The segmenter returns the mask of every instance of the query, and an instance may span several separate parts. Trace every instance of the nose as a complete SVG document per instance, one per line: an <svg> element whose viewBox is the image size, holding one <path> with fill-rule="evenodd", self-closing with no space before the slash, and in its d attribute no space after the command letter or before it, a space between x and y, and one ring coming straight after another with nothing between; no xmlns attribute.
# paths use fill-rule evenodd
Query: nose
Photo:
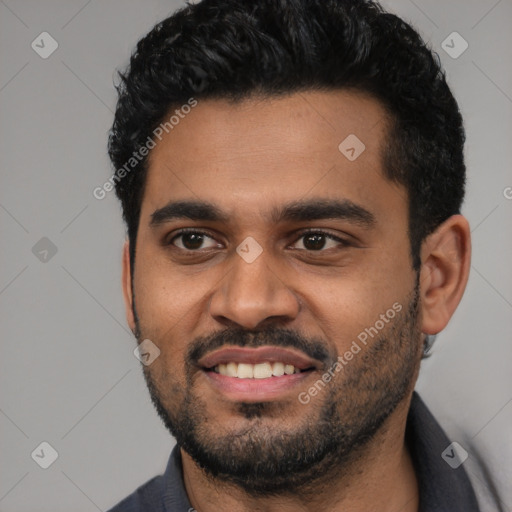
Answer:
<svg viewBox="0 0 512 512"><path fill-rule="evenodd" d="M241 258L237 253L233 255L232 267L221 282L218 289L212 295L209 305L211 316L220 323L226 324L235 323L239 326L248 329L255 329L270 321L290 322L296 318L300 309L300 302L294 293L284 282L284 277L270 259L264 251L257 259L250 263Z"/></svg>

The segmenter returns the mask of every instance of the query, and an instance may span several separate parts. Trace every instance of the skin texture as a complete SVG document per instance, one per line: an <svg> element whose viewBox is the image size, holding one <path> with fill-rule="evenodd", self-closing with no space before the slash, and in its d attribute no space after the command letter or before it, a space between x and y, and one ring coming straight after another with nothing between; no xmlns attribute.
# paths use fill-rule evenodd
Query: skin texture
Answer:
<svg viewBox="0 0 512 512"><path fill-rule="evenodd" d="M299 475L289 474L290 491L283 485L272 493L251 493L242 481L205 471L182 449L185 483L192 505L198 510L283 510L412 511L418 508L417 483L404 438L405 421L420 363L423 335L442 331L459 303L467 281L470 259L469 226L460 214L445 221L422 245L420 275L413 270L409 244L407 196L404 188L387 180L382 173L381 150L386 141L386 113L376 100L350 91L308 92L270 99L257 98L235 103L219 100L201 101L151 152L138 234L132 284L127 243L123 259L123 285L128 323L141 341L149 337L159 348L162 354L144 371L153 399L158 401L160 415L177 424L187 415L204 447L216 448L235 461L246 455L254 460L256 451L245 454L243 445L250 440L269 445L288 435L317 431L320 439L339 434L348 446L310 467L306 486ZM245 406L219 391L190 357L189 349L227 329L240 333L265 331L274 328L285 329L325 349L326 359L300 383L264 403L248 400ZM296 200L349 200L370 212L375 221L370 227L346 218L275 222L269 217L272 210ZM380 330L330 383L305 406L296 399L300 392L307 392L336 358L349 350L353 341L397 302L404 309ZM212 202L228 216L223 222L176 219L151 226L151 215L170 201L197 200ZM351 445L353 439L336 429L347 424L352 430L369 426L364 411L383 415L372 437ZM185 251L182 239L173 239L181 228L194 228L208 235L199 251ZM327 238L321 251L306 249L303 229L323 231L346 240L344 245ZM356 134L367 148L355 161L349 161L337 147L350 134ZM235 248L250 235L264 251L250 264L240 257ZM417 307L413 308L416 284L419 283ZM325 426L325 417L336 424ZM391 396L384 410L381 402ZM183 430L194 431L190 423Z"/></svg>

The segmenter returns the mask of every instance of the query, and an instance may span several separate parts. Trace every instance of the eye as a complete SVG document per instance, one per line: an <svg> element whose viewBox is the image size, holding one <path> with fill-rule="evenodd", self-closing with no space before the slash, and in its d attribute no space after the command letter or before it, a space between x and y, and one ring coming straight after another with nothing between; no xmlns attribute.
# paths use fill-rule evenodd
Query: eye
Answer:
<svg viewBox="0 0 512 512"><path fill-rule="evenodd" d="M169 244L174 245L180 249L190 251L195 251L201 249L206 249L219 246L219 244L211 237L205 233L200 231L185 229L187 230L182 230L170 240Z"/></svg>
<svg viewBox="0 0 512 512"><path fill-rule="evenodd" d="M349 245L346 241L329 233L317 230L302 232L292 248L296 249L305 250L309 252L321 252L336 247ZM203 249L220 248L221 246L215 239L204 232L191 229L182 229L170 239L168 243L182 250L191 252L198 251Z"/></svg>
<svg viewBox="0 0 512 512"><path fill-rule="evenodd" d="M302 233L296 243L302 240L302 247L293 247L297 249L304 249L308 251L314 251L318 252L338 246L346 246L349 244L342 239L328 233L321 231L310 231Z"/></svg>

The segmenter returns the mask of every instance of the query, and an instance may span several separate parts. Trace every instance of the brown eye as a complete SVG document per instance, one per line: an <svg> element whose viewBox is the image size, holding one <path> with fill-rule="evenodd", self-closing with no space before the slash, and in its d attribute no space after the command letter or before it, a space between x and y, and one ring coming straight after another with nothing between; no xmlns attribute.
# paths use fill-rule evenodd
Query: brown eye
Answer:
<svg viewBox="0 0 512 512"><path fill-rule="evenodd" d="M303 237L304 239L303 244L307 250L318 250L322 249L325 245L326 241L326 237L321 234L311 234Z"/></svg>
<svg viewBox="0 0 512 512"><path fill-rule="evenodd" d="M213 238L204 233L197 231L183 231L172 239L170 243L181 249L191 251L195 251L201 249L216 247L218 245ZM211 240L210 244L206 246L202 245L209 240Z"/></svg>
<svg viewBox="0 0 512 512"><path fill-rule="evenodd" d="M302 233L296 244L302 239L302 247L294 247L297 249L304 249L308 251L317 252L339 246L344 246L349 245L343 240L328 233L325 233L321 231L312 231L308 232Z"/></svg>

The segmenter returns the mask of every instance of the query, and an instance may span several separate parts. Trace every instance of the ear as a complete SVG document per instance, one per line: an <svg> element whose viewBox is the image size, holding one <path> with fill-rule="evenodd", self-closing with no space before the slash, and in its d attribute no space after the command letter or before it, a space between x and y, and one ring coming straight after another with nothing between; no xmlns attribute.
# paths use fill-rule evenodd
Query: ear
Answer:
<svg viewBox="0 0 512 512"><path fill-rule="evenodd" d="M133 300L131 280L130 249L129 241L126 240L123 247L122 266L122 284L126 316L128 324L132 332L135 332L135 320L133 312Z"/></svg>
<svg viewBox="0 0 512 512"><path fill-rule="evenodd" d="M469 223L463 215L453 215L442 224L422 243L421 256L420 287L422 310L422 332L426 334L436 334L445 328L462 298L468 280L471 257L471 241Z"/></svg>

